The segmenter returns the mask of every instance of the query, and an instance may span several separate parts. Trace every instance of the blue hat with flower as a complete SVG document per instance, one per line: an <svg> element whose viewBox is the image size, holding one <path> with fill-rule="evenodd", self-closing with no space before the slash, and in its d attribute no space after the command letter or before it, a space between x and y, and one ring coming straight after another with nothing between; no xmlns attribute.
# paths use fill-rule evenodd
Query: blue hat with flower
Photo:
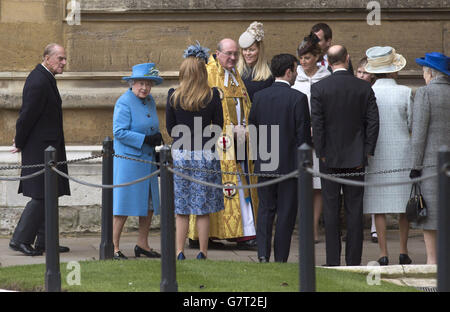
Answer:
<svg viewBox="0 0 450 312"><path fill-rule="evenodd" d="M198 41L197 40L195 45L191 45L185 50L184 51L183 57L185 58L190 57L194 57L202 59L206 62L204 63L208 63L209 54L208 53L210 50L208 48L202 47Z"/></svg>
<svg viewBox="0 0 450 312"><path fill-rule="evenodd" d="M441 72L449 76L450 76L450 58L443 54L438 52L432 52L430 53L425 53L425 57L423 58L416 58L416 63L422 66L426 66L432 68Z"/></svg>
<svg viewBox="0 0 450 312"><path fill-rule="evenodd" d="M162 83L164 79L159 76L159 70L156 69L154 63L141 63L143 64L138 64L133 66L132 69L132 75L128 77L124 77L121 79L125 80L138 79L146 79L155 81L155 84L158 85Z"/></svg>

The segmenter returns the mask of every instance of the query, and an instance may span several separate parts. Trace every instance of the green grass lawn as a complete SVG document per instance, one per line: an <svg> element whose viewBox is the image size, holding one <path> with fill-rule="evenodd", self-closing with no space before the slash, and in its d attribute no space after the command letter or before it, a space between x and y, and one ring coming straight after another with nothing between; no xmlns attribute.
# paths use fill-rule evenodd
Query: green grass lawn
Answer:
<svg viewBox="0 0 450 312"><path fill-rule="evenodd" d="M263 264L246 262L185 260L177 263L177 273L178 291L183 292L294 292L299 291L299 284L298 265L293 263L271 263ZM112 292L160 292L161 269L159 260L129 260L125 261L80 261L80 285L68 285L66 279L72 271L67 269L67 264L61 264L61 270L62 290L72 292L89 292L93 291ZM398 286L385 282L380 285L371 286L367 284L365 275L345 272L322 268L316 268L316 284L317 291L326 292L400 292L417 291L413 288ZM44 291L44 281L45 265L41 264L0 268L0 288L13 290L28 291Z"/></svg>

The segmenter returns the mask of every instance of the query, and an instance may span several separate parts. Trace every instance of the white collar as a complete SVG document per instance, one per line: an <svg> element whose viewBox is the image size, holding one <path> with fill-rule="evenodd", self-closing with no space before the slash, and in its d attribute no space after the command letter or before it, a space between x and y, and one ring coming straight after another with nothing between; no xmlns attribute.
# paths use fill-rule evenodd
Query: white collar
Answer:
<svg viewBox="0 0 450 312"><path fill-rule="evenodd" d="M239 86L239 84L236 78L232 72L226 69L224 69L225 73L224 86L227 87L228 87L229 79L230 75L233 81L236 86ZM234 67L232 70L234 71Z"/></svg>
<svg viewBox="0 0 450 312"><path fill-rule="evenodd" d="M276 82L280 82L288 84L290 87L291 85L288 81L281 79L276 78L275 81Z"/></svg>
<svg viewBox="0 0 450 312"><path fill-rule="evenodd" d="M338 71L347 71L347 69L345 68L338 68L334 70L333 69L333 73L337 72Z"/></svg>
<svg viewBox="0 0 450 312"><path fill-rule="evenodd" d="M56 76L42 63L41 64L48 72L52 74L52 76Z"/></svg>

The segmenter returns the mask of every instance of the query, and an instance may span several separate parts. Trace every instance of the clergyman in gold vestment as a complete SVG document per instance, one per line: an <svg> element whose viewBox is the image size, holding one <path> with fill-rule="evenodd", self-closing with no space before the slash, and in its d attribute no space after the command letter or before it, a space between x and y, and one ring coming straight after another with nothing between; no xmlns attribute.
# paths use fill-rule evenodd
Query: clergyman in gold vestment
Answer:
<svg viewBox="0 0 450 312"><path fill-rule="evenodd" d="M217 145L219 154L221 154L221 172L238 172L242 175L230 175L222 174L222 184L227 185L245 185L257 183L257 178L253 176L247 177L241 174L246 172L253 173L253 161L248 156L250 144L243 144L246 140L245 130L251 105L244 83L235 67L239 57L239 52L237 43L231 39L223 39L219 44L215 55L211 55L207 63L208 81L210 87L217 87L223 92L222 103L224 117L223 134ZM224 210L210 215L210 237L220 239L236 239L238 243L238 248L256 250L256 221L258 202L256 189L239 190L235 189L224 189ZM189 232L189 238L196 239L197 235L195 227L195 216L191 216Z"/></svg>

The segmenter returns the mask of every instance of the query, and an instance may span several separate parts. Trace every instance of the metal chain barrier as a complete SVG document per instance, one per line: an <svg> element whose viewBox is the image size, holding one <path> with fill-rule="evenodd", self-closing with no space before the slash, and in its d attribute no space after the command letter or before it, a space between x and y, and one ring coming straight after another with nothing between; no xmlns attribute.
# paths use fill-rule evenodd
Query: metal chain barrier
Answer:
<svg viewBox="0 0 450 312"><path fill-rule="evenodd" d="M129 160L140 162L144 163L151 164L155 165L159 167L161 166L161 163L159 162L157 162L146 160L134 158L127 156L120 155L114 154L111 155L114 157Z"/></svg>
<svg viewBox="0 0 450 312"><path fill-rule="evenodd" d="M36 164L34 165L20 165L6 166L2 166L1 165L0 170L15 170L20 169L37 168L42 168L46 166L43 164Z"/></svg>
<svg viewBox="0 0 450 312"><path fill-rule="evenodd" d="M45 169L41 170L29 175L21 177L0 177L0 181L21 181L33 178L40 175L44 173ZM36 168L41 168L45 167L45 164L35 164L33 165L20 165L6 166L2 166L1 165L0 170L12 170ZM83 158L76 159L57 162L57 165L72 164L78 162L99 158L103 156L103 153L99 154L98 154Z"/></svg>
<svg viewBox="0 0 450 312"><path fill-rule="evenodd" d="M183 178L199 184L216 188L227 189L246 189L263 187L278 183L298 176L298 171L294 171L288 174L243 173L222 171L207 169L202 169L179 166L172 166L169 171ZM323 178L338 183L356 186L373 186L377 187L388 186L392 186L415 183L436 177L437 173L432 174L414 179L389 183L381 182L376 183L362 182L343 179L345 177L350 177L367 175L388 174L409 171L414 168L389 169L372 172L362 172L338 174L326 174L312 170L309 166L306 171L316 177ZM211 183L195 179L174 169L203 172L211 174L222 175L253 176L271 178L275 179L262 183L239 186L228 186ZM161 172L158 170L142 178L122 184L116 185L103 185L86 182L72 177L53 167L51 168L60 175L74 182L87 186L98 188L107 188L124 187L138 183L148 179ZM87 157L76 159L57 162L56 166L71 164L96 159L102 157L104 153L100 153ZM29 175L21 177L0 177L1 181L18 181L30 179L44 173L44 169ZM162 163L148 160L144 160L122 155L112 154L113 157L150 164L160 167ZM11 166L1 166L0 170L10 170L32 168L41 168L45 166L44 164L37 164L33 165L27 165L21 166L17 165ZM437 165L426 165L414 169L434 168ZM446 166L443 170L450 177L450 166Z"/></svg>
<svg viewBox="0 0 450 312"><path fill-rule="evenodd" d="M33 178L40 175L44 173L45 169L41 169L41 170L29 175L21 177L13 177L9 178L7 177L0 177L0 181L21 181Z"/></svg>
<svg viewBox="0 0 450 312"><path fill-rule="evenodd" d="M309 167L306 167L306 171L312 175L318 177L323 178L330 181L342 184L365 187L366 186L380 187L387 186L395 186L420 182L428 179L437 177L438 173L429 174L429 175L417 178L407 180L403 181L391 182L388 183L384 182L365 182L355 181L341 178L330 174L326 174L315 171Z"/></svg>
<svg viewBox="0 0 450 312"><path fill-rule="evenodd" d="M200 184L211 187L225 189L248 189L253 188L264 187L284 181L291 178L296 178L298 175L298 171L296 170L288 174L282 176L273 180L261 183L238 186L218 184L202 181L191 177L178 171L173 170L172 168L168 167L169 171L187 180Z"/></svg>
<svg viewBox="0 0 450 312"><path fill-rule="evenodd" d="M146 176L133 181L122 184L114 185L103 185L91 183L83 181L80 180L70 176L67 174L59 170L54 167L50 168L61 176L79 184L80 184L91 187L100 188L114 188L123 187L135 184L151 178L156 175L160 173L159 169L155 171L149 175Z"/></svg>
<svg viewBox="0 0 450 312"><path fill-rule="evenodd" d="M384 174L388 174L401 172L410 171L414 169L419 170L421 170L427 168L434 168L437 166L435 165L426 165L424 166L420 166L416 168L409 168L393 169L389 169L372 172L359 172L351 173L333 174L329 174L330 176L339 177L349 177L358 176L369 175Z"/></svg>
<svg viewBox="0 0 450 312"><path fill-rule="evenodd" d="M57 165L71 164L83 161L85 161L100 158L103 156L103 153L99 153L101 154L96 154L91 156L77 159L63 161L57 162Z"/></svg>
<svg viewBox="0 0 450 312"><path fill-rule="evenodd" d="M202 169L186 167L178 166L173 166L174 169L178 169L191 171L195 171L208 173L222 175L226 175L253 176L262 177L277 178L282 177L285 175L279 174L272 174L252 173L245 173L233 172L221 171L209 169Z"/></svg>

